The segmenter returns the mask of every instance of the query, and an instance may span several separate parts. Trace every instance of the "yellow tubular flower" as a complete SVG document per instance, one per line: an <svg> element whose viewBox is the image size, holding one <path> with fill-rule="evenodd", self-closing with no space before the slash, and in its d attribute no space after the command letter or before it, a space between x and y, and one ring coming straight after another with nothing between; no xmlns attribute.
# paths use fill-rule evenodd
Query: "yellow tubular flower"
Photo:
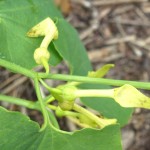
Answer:
<svg viewBox="0 0 150 150"><path fill-rule="evenodd" d="M52 40L56 40L58 37L58 30L55 24L52 19L48 17L47 19L46 17L46 19L42 21L31 29L27 34L27 36L32 37L36 37L45 36L39 48L36 49L34 53L34 60L35 60L37 64L43 65L45 67L47 74L49 71L49 67L48 63L50 56L50 52L49 54L48 47L49 45Z"/></svg>

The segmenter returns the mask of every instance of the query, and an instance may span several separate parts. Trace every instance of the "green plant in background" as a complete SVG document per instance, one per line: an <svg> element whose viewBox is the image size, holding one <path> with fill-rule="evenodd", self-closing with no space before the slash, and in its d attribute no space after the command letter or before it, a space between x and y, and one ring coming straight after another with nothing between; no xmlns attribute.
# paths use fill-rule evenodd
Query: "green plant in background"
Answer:
<svg viewBox="0 0 150 150"><path fill-rule="evenodd" d="M87 150L121 150L121 145L120 128L127 123L133 111L132 107L150 108L150 98L144 95L135 88L138 88L150 90L150 83L130 81L107 79L102 78L115 65L108 64L96 71L91 71L92 69L85 50L80 40L79 40L77 32L65 21L60 13L55 6L52 0L46 0L41 2L40 0L22 0L18 1L4 0L0 0L0 6L0 66L4 67L13 72L22 74L33 80L37 97L37 101L33 102L33 101L12 97L0 94L0 100L27 107L28 108L37 110L42 112L44 120L42 127L40 127L36 122L32 121L26 116L18 112L12 112L0 107L0 148L3 149L28 149L72 150L76 149ZM59 126L54 115L51 110L59 117L66 117L84 129L72 132L66 132L59 129ZM49 66L54 66L60 63L64 59L70 70L70 75L56 74L50 73ZM61 80L66 81L66 84L55 87L51 87L45 83L45 79ZM81 98L81 100L85 106L95 109L102 115L98 116L88 110L76 104L76 98ZM43 85L49 92L49 96L45 98L42 97L40 89L40 85ZM31 69L38 65L43 65L46 71L47 72L36 72ZM58 101L58 105L53 105L53 101ZM109 85L120 86L116 88L110 87ZM37 38L30 38L28 37L39 37ZM33 28L29 30L32 26Z"/></svg>

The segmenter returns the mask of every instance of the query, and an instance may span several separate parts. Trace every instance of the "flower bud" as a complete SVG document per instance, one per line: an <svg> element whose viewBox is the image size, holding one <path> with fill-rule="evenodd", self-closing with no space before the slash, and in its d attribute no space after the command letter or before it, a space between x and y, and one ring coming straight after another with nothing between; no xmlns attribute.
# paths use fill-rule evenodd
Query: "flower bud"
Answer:
<svg viewBox="0 0 150 150"><path fill-rule="evenodd" d="M78 89L74 86L68 85L60 85L62 86L58 86L57 89L61 90L60 91L59 93L55 92L52 91L53 98L54 96L58 101L58 103L61 109L64 110L71 110L74 104L75 98L76 98L75 91Z"/></svg>
<svg viewBox="0 0 150 150"><path fill-rule="evenodd" d="M62 110L67 111L72 110L74 104L74 100L70 101L66 100L62 102L58 102L58 104Z"/></svg>
<svg viewBox="0 0 150 150"><path fill-rule="evenodd" d="M49 73L49 66L48 62L50 57L50 54L48 50L47 50L50 43L54 38L55 41L58 37L58 30L55 24L52 19L48 17L49 18L47 18L36 25L30 30L29 31L27 34L27 36L32 37L36 37L45 36L39 48L36 49L34 53L34 58L37 64L42 64L46 70L47 73Z"/></svg>

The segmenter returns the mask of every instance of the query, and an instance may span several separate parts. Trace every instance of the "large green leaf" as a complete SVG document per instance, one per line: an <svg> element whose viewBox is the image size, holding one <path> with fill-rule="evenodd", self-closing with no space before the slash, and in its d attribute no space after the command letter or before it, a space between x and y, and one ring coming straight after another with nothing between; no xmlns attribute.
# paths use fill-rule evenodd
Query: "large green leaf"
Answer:
<svg viewBox="0 0 150 150"><path fill-rule="evenodd" d="M36 39L32 38L28 38L26 35L29 29L39 22L47 17L51 17L53 18L58 17L62 17L60 13L57 9L55 5L53 4L53 0L43 0L45 1L37 0L4 0L0 1L0 38L0 58L2 58L9 61L17 64L27 68L32 68L36 66L35 62L33 58L33 53L36 48L40 45L42 38L38 38ZM51 57L50 64L54 65L58 64L61 60L61 58L57 52L52 45L49 48L49 49L51 53Z"/></svg>
<svg viewBox="0 0 150 150"><path fill-rule="evenodd" d="M59 33L59 37L58 40L54 41L54 45L57 50L63 59L67 61L68 64L71 71L71 74L81 75L85 75L89 69L90 63L86 53L86 51L84 47L79 38L78 34L74 28L68 23L63 19L59 19L57 25ZM91 71L91 66L90 69Z"/></svg>
<svg viewBox="0 0 150 150"><path fill-rule="evenodd" d="M20 113L16 112L10 112L0 107L0 149L5 150L13 149L18 150L72 150L78 150L76 149L83 150L121 150L120 135L119 127L118 125L112 126L108 126L108 127L101 130L89 129L84 129L80 131L77 131L73 133L64 132L59 130L57 130L49 126L43 131L39 133L39 125Z"/></svg>

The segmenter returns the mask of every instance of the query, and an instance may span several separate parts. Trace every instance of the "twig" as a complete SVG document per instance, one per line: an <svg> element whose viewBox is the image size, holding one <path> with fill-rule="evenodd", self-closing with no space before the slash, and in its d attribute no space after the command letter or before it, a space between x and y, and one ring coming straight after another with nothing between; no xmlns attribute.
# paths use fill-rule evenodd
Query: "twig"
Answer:
<svg viewBox="0 0 150 150"><path fill-rule="evenodd" d="M145 13L150 13L150 3L148 2L144 3L143 3L141 7L142 11Z"/></svg>
<svg viewBox="0 0 150 150"><path fill-rule="evenodd" d="M119 54L114 54L110 56L103 59L102 61L106 63L106 62L110 62L118 59L123 58L125 57L123 53L117 53Z"/></svg>
<svg viewBox="0 0 150 150"><path fill-rule="evenodd" d="M28 78L26 77L21 77L12 84L7 87L3 90L2 89L1 93L6 94L7 94L13 90L17 88L15 87L17 87L21 84L28 80Z"/></svg>
<svg viewBox="0 0 150 150"><path fill-rule="evenodd" d="M20 77L20 75L18 74L16 74L10 77L5 81L0 84L0 89L4 88L6 86L12 82Z"/></svg>
<svg viewBox="0 0 150 150"><path fill-rule="evenodd" d="M135 11L137 14L142 20L142 22L145 21L147 23L149 23L149 18L144 14L140 8L136 7Z"/></svg>
<svg viewBox="0 0 150 150"><path fill-rule="evenodd" d="M116 38L114 38L105 42L106 45L116 44L122 42L126 42L135 41L135 36L133 35L129 36L122 37Z"/></svg>
<svg viewBox="0 0 150 150"><path fill-rule="evenodd" d="M145 26L149 27L150 25L150 23L139 21L138 21L134 20L136 21L124 19L123 20L121 19L117 19L117 22L121 24L129 25L138 26ZM109 20L109 22L114 23L116 23L116 19L115 21L113 20Z"/></svg>
<svg viewBox="0 0 150 150"><path fill-rule="evenodd" d="M139 49L132 45L132 43L136 41L136 36L134 40L129 42L128 44L131 48L131 50L132 48L134 52L138 57L142 55L141 51ZM119 23L117 23L117 25L118 29L123 37L127 36L126 35L126 34L121 24Z"/></svg>
<svg viewBox="0 0 150 150"><path fill-rule="evenodd" d="M83 40L90 35L91 35L94 29L95 28L90 27L88 28L81 33L80 34L80 39Z"/></svg>
<svg viewBox="0 0 150 150"><path fill-rule="evenodd" d="M114 16L122 14L134 9L134 5L126 5L124 6L125 5L118 7L113 11L112 15Z"/></svg>
<svg viewBox="0 0 150 150"><path fill-rule="evenodd" d="M121 4L130 3L135 3L148 2L148 0L96 0L92 2L92 4L98 6L111 5Z"/></svg>

